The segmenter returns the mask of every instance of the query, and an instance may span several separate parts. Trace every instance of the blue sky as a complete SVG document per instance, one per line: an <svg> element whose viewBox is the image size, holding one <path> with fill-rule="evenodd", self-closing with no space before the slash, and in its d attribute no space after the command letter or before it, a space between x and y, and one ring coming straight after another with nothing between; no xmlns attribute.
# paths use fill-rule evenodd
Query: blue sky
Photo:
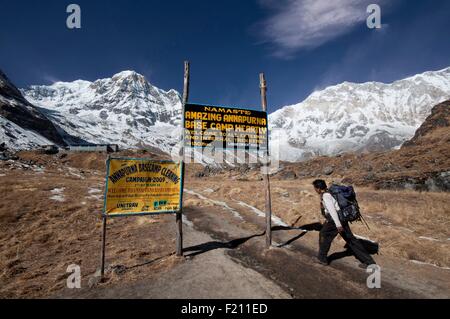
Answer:
<svg viewBox="0 0 450 319"><path fill-rule="evenodd" d="M190 60L192 67L191 102L236 105L253 108L259 107L258 73L262 71L266 73L269 87L268 100L271 113L282 106L300 102L315 90L345 81L361 82L372 81L389 82L429 70L438 70L450 65L450 1L445 0L245 0L212 1L208 0L172 1L126 0L72 0L10 1L0 0L0 68L20 87L36 84L49 84L55 81L93 80L110 76L123 70L132 69L146 76L151 83L165 90L174 88L181 92L183 77L183 60ZM379 30L368 29L366 25L366 8L371 2L381 5L383 27ZM81 30L69 30L66 26L66 8L71 2L81 5Z"/></svg>

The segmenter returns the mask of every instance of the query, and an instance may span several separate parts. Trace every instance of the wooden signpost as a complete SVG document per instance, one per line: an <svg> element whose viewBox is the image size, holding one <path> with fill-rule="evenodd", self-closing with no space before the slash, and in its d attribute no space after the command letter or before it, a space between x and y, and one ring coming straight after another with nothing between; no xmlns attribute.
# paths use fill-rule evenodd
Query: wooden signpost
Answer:
<svg viewBox="0 0 450 319"><path fill-rule="evenodd" d="M272 219L271 196L270 186L269 167L270 156L269 151L269 138L267 112L267 85L265 77L262 72L260 75L260 87L262 111L265 113L266 120L264 124L261 124L261 114L251 114L256 112L254 111L247 110L250 114L249 116L253 117L257 123L265 129L264 143L264 147L258 146L258 149L264 150L264 157L263 161L264 169L263 175L264 183L265 202L266 224L266 247L269 248L272 244ZM190 65L186 60L185 65L184 85L183 96L183 127L182 146L183 166L184 162L185 147L193 147L190 143L186 143L185 137L186 125L188 121L186 114L187 109L185 105L188 105L191 112L196 108L195 112L205 114L209 112L217 114L229 112L229 108L218 106L216 110L205 105L203 109L199 109L200 104L194 105L188 104L189 92ZM178 216L177 214L177 223L179 223L177 238L177 254L181 256L182 246L182 231L181 220L182 210ZM208 117L206 125L205 124L207 130L214 121ZM236 109L242 111L243 109Z"/></svg>
<svg viewBox="0 0 450 319"><path fill-rule="evenodd" d="M266 245L268 249L272 243L271 220L272 216L269 171L269 143L266 93L267 89L266 81L263 73L260 74L260 88L262 108L263 112L246 109L223 107L216 108L204 105L194 104L188 104L190 83L190 62L184 61L184 81L182 101L183 125L181 140L181 161L177 163L166 161L154 161L147 159L140 159L108 158L107 165L105 200L102 218L101 276L103 279L105 272L105 258L107 223L107 218L141 215L149 215L171 213L176 214L176 256L183 256L183 201L186 147L193 147L190 143L186 144L186 127L188 119L186 115L186 105L190 108L189 115L215 113L214 121L209 116L206 124L204 123L206 129L213 127L232 127L241 129L245 126L249 131L244 143L236 142L231 148L245 149L250 146L256 145L257 149L264 152L263 171L265 195L266 230Z"/></svg>
<svg viewBox="0 0 450 319"><path fill-rule="evenodd" d="M269 167L269 161L270 157L268 145L264 158L264 170L263 175L265 191L265 203L266 225L266 246L267 248L271 247L272 243L272 221L271 198L270 184ZM260 86L261 100L262 110L267 113L267 95L266 97L267 89L267 85L264 73L260 73ZM267 143L269 143L268 137L268 130L267 133Z"/></svg>
<svg viewBox="0 0 450 319"><path fill-rule="evenodd" d="M182 221L183 211L183 205L181 204L180 211L176 215L177 232L176 237L176 256L183 256L183 225ZM184 79L182 107L183 121L184 122L185 107L188 102L189 97L190 77L190 64L187 60L184 63ZM184 123L183 126L181 136L182 141L181 148L181 164L183 167L183 175L185 170L185 158L184 127ZM181 186L181 203L183 203L184 185L184 175L183 178L183 183Z"/></svg>

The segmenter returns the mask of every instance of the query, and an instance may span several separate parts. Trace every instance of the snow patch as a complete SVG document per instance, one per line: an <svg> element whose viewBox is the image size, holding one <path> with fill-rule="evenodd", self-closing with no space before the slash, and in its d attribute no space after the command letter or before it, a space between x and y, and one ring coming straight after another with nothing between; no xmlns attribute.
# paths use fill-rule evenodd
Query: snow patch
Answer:
<svg viewBox="0 0 450 319"><path fill-rule="evenodd" d="M450 270L450 267L445 267L439 266L435 264L425 262L414 260L410 260L410 262L411 262L418 265L424 265L431 266L442 269L446 270Z"/></svg>
<svg viewBox="0 0 450 319"><path fill-rule="evenodd" d="M244 202L235 200L236 203L244 207L248 208L253 211L256 215L260 217L265 218L265 213L260 210L259 209ZM272 214L272 222L278 226L289 227L288 225L283 222L280 218Z"/></svg>
<svg viewBox="0 0 450 319"><path fill-rule="evenodd" d="M230 212L237 218L241 220L243 220L243 219L239 212L227 205L227 203L220 201L213 200L206 197L196 192L191 190L185 189L184 192L188 193L188 194L196 196L201 199L205 201L209 202L217 206L220 206L224 208Z"/></svg>
<svg viewBox="0 0 450 319"><path fill-rule="evenodd" d="M182 222L186 225L192 228L194 227L194 224L189 220L188 219L184 214L182 217Z"/></svg>
<svg viewBox="0 0 450 319"><path fill-rule="evenodd" d="M80 179L85 179L85 177L84 176L80 174L79 170L75 169L76 168L69 167L68 170L69 175L76 177Z"/></svg>
<svg viewBox="0 0 450 319"><path fill-rule="evenodd" d="M65 197L63 193L64 193L65 188L64 187L60 188L56 188L50 191L54 195L50 197L51 200L59 202L65 202Z"/></svg>
<svg viewBox="0 0 450 319"><path fill-rule="evenodd" d="M441 242L441 240L429 237L424 236L420 236L419 239L430 241L439 242Z"/></svg>

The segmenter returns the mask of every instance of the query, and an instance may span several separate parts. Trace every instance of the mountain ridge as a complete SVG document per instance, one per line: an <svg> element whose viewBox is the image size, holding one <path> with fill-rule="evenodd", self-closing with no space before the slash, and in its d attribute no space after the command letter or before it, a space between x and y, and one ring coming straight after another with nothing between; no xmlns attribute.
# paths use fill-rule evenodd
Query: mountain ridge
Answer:
<svg viewBox="0 0 450 319"><path fill-rule="evenodd" d="M307 161L294 163L288 162L282 164L282 170L275 175L275 179L315 178L320 177L337 182L359 186L372 186L378 189L387 189L396 190L403 189L421 191L444 192L450 191L450 99L432 107L431 113L417 131L415 136L406 142L400 149L387 151L364 154L347 153L340 156L320 156Z"/></svg>
<svg viewBox="0 0 450 319"><path fill-rule="evenodd" d="M164 151L169 152L179 139L174 133L174 129L181 124L181 100L179 94L174 90L164 91L154 86L142 75L134 71L124 71L114 75L110 78L99 79L93 82L81 80L70 82L57 82L49 86L32 86L22 91L29 101L40 107L45 115L60 126L71 135L84 139L90 143L109 143L118 144L124 148L158 147ZM70 145L72 140L66 136Z"/></svg>
<svg viewBox="0 0 450 319"><path fill-rule="evenodd" d="M272 145L280 145L281 161L303 161L315 156L327 155L331 156L348 152L372 152L400 148L403 143L413 137L419 127L430 113L433 106L450 98L450 67L435 71L429 71L389 83L373 82L359 83L345 82L314 92L300 103L283 107L269 115L270 134ZM174 89L164 91L151 84L143 75L131 70L126 70L107 78L92 81L78 80L71 82L56 82L49 86L41 85L31 86L18 92L22 95L54 124L68 144L78 144L82 141L89 143L102 144L106 143L117 144L124 148L134 148L157 147L168 154L179 141L181 122L181 95Z"/></svg>
<svg viewBox="0 0 450 319"><path fill-rule="evenodd" d="M7 144L10 148L17 149L31 147L35 147L44 144L52 144L65 145L65 143L59 134L53 123L46 118L39 110L25 99L19 90L0 69L0 132L1 142Z"/></svg>
<svg viewBox="0 0 450 319"><path fill-rule="evenodd" d="M269 121L272 135L271 140L279 145L282 150L282 160L291 161L299 161L322 155L335 155L347 152L366 152L381 151L399 147L411 137L429 114L433 106L450 98L450 67L437 71L429 71L387 84L379 82L356 83L346 82L313 93L305 100L297 104L286 106L269 115Z"/></svg>

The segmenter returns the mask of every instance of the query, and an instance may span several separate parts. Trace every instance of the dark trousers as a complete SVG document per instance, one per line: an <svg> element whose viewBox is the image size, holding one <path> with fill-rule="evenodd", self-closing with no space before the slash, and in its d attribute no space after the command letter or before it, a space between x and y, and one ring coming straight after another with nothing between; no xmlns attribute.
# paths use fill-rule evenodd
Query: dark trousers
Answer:
<svg viewBox="0 0 450 319"><path fill-rule="evenodd" d="M363 246L359 241L353 234L350 228L348 223L342 223L342 227L344 228L344 232L340 234L341 236L346 242L348 246L358 260L362 263L369 265L376 264L373 258L367 252ZM329 251L333 240L339 234L334 222L327 220L323 226L322 230L320 231L319 244L319 259L326 260Z"/></svg>

